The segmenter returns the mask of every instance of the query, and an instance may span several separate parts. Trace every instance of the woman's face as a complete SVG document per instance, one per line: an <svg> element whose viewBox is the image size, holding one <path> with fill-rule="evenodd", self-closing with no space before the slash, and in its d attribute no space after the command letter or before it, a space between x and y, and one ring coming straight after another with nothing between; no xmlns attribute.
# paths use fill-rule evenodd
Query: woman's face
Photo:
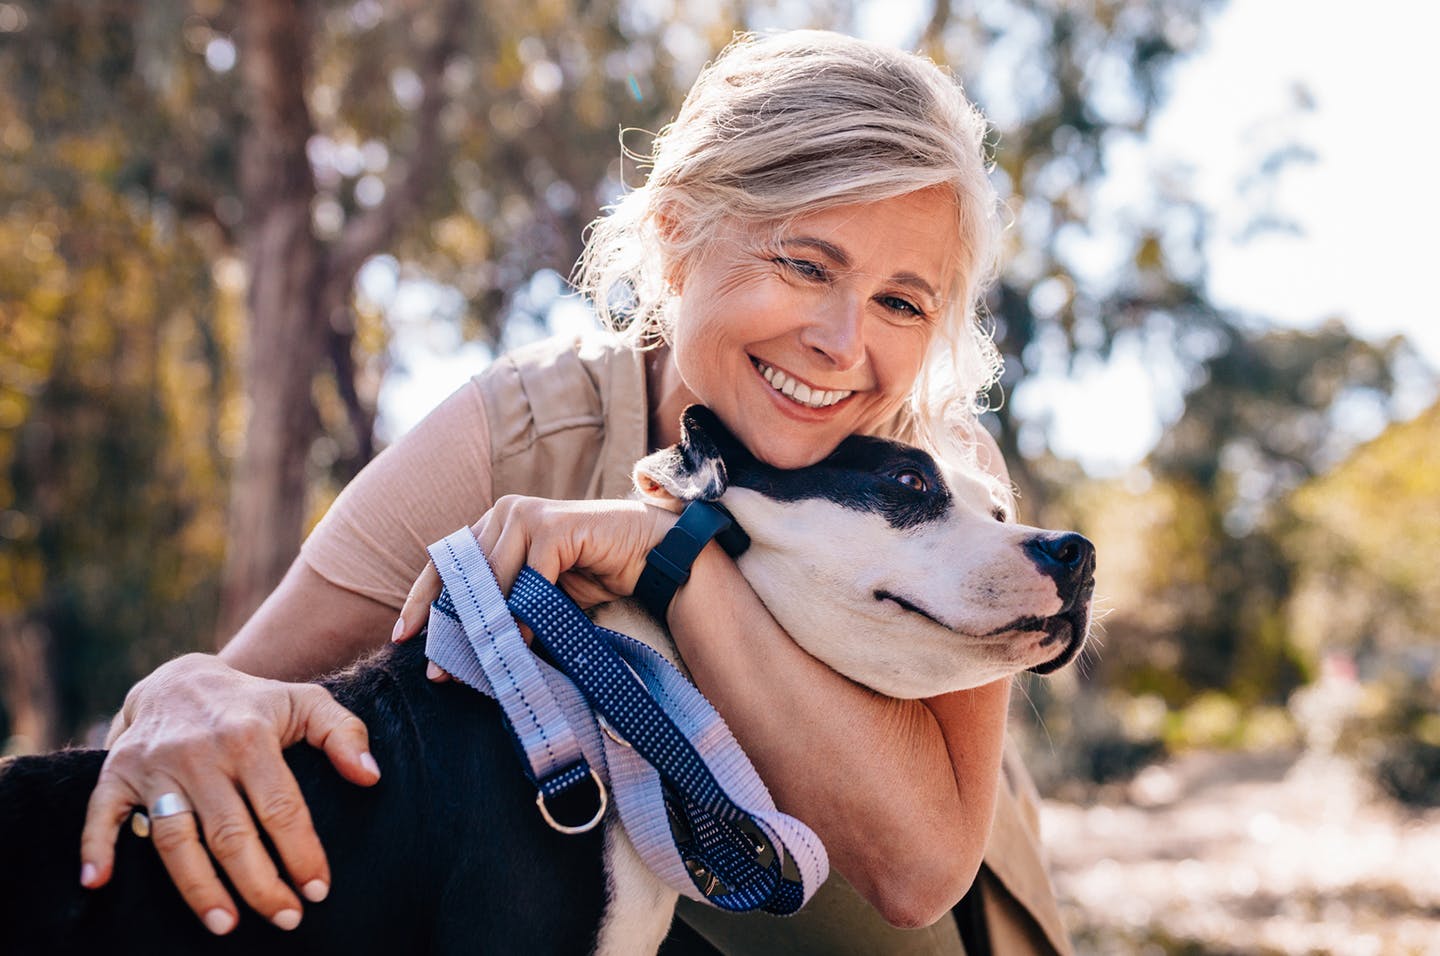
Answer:
<svg viewBox="0 0 1440 956"><path fill-rule="evenodd" d="M829 209L798 218L776 235L769 226L726 225L704 255L684 270L672 342L676 368L694 398L711 408L759 459L790 469L818 462L850 434L872 432L889 420L909 395L940 322L957 257L954 199L948 191L937 187L896 198Z"/></svg>

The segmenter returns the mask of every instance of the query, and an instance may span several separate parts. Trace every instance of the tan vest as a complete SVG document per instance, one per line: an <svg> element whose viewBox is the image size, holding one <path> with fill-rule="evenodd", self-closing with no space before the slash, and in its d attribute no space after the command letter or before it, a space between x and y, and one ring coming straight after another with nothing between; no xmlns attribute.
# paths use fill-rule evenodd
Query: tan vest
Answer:
<svg viewBox="0 0 1440 956"><path fill-rule="evenodd" d="M631 491L631 466L647 452L647 406L644 355L599 336L587 339L546 341L511 352L477 377L490 430L495 498L511 493L566 499L625 498ZM1033 786L1012 746L1006 756L989 844L979 876L991 945L996 954L1071 954L1038 842L1038 802ZM833 876L811 906L820 911L844 909L844 928L829 939L785 942L784 952L861 953L960 952L957 935L948 949L935 932L894 930L875 912L852 912L868 904ZM681 912L726 953L780 952L775 933L782 924L804 920L777 921L772 917L736 917L696 905ZM744 931L749 919L763 932Z"/></svg>

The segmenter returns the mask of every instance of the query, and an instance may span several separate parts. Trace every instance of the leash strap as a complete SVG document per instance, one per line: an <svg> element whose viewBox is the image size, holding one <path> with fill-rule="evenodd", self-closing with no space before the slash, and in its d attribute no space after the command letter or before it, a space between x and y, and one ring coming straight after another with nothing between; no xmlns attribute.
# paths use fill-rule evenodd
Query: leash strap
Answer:
<svg viewBox="0 0 1440 956"><path fill-rule="evenodd" d="M612 789L619 814L641 858L663 882L684 895L729 910L764 910L781 915L796 912L828 875L828 860L818 837L801 822L777 810L769 794L723 720L687 678L646 644L597 626L558 588L528 567L522 570L510 595L509 610L533 629L537 643L565 673L532 655L515 632L513 643L502 624L492 628L503 637L507 659L518 645L574 730L531 732L529 741L578 740L588 767L598 767ZM431 547L446 588L432 609L426 654L458 679L501 700L491 673L506 675L512 668L483 666L477 644L489 640L485 627L475 628L476 614L460 610L482 582L494 580L468 528ZM521 708L518 721L501 701L513 730L528 724L533 705ZM493 621L493 598L478 617ZM486 568L483 578L473 564L476 559Z"/></svg>
<svg viewBox="0 0 1440 956"><path fill-rule="evenodd" d="M500 705L528 775L537 788L537 803L550 824L566 832L583 832L598 824L604 812L605 792L584 753L562 701L571 696L544 675L520 635L489 566L468 527L445 538L428 549L446 587L443 611L451 622L449 639L439 643L443 660L431 657L442 668L468 685L494 697ZM570 791L587 783L595 788L591 819L554 820L549 803L576 795ZM567 707L573 714L578 708L573 698Z"/></svg>

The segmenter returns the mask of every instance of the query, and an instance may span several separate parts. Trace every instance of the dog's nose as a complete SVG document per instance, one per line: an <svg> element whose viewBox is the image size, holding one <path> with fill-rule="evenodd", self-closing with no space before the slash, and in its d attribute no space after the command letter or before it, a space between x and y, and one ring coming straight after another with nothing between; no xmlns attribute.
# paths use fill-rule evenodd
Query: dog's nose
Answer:
<svg viewBox="0 0 1440 956"><path fill-rule="evenodd" d="M1062 596L1068 600L1072 595L1074 588L1090 578L1093 574L1095 566L1095 549L1090 541L1077 532L1036 535L1025 542L1024 549L1041 572L1055 580Z"/></svg>

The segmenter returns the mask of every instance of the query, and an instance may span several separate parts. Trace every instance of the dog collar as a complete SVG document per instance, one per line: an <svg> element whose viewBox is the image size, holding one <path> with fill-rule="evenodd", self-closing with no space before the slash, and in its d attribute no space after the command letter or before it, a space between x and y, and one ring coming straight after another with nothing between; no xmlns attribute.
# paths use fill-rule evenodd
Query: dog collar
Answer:
<svg viewBox="0 0 1440 956"><path fill-rule="evenodd" d="M750 539L728 511L717 503L696 500L687 504L676 524L669 530L660 543L647 554L646 565L637 581L633 596L643 604L660 623L666 624L668 609L679 587L688 581L693 563L705 546L713 539L733 558L737 558L749 547Z"/></svg>

